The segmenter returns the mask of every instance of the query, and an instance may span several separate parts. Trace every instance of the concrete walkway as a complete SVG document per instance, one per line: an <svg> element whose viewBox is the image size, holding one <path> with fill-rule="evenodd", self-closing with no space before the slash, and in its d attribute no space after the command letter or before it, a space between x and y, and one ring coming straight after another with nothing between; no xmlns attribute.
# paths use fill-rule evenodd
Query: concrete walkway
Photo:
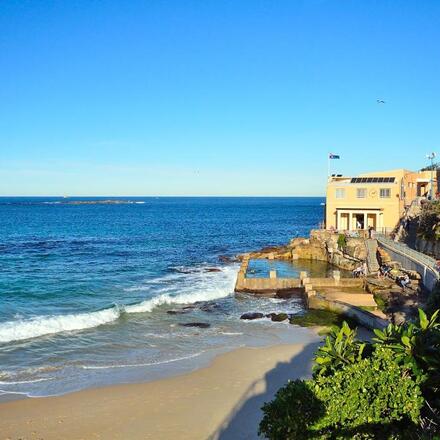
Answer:
<svg viewBox="0 0 440 440"><path fill-rule="evenodd" d="M377 304L374 299L373 295L360 288L358 289L351 289L347 292L342 291L336 288L328 288L324 291L320 291L320 294L330 301L336 301L360 308L367 307L369 312L374 315L382 319L387 320L387 316L383 312L377 308Z"/></svg>
<svg viewBox="0 0 440 440"><path fill-rule="evenodd" d="M324 293L326 299L339 301L355 306L360 307L364 306L365 307L376 307L377 305L374 299L372 294L366 293L352 293L334 292Z"/></svg>
<svg viewBox="0 0 440 440"><path fill-rule="evenodd" d="M378 272L379 268L379 265L377 259L377 249L378 245L377 240L373 239L367 239L365 242L366 247L367 251L367 261L368 273L372 274Z"/></svg>

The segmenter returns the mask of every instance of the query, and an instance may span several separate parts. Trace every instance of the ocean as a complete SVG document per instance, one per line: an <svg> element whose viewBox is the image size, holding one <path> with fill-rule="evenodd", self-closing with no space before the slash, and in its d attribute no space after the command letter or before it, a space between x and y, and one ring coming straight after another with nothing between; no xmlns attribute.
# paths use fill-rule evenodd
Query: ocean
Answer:
<svg viewBox="0 0 440 440"><path fill-rule="evenodd" d="M266 246L282 244L297 236L305 236L323 220L323 198L175 198L171 197L89 198L35 198L0 198L0 400L61 394L86 388L119 383L147 381L189 371L209 362L216 354L244 346L255 347L283 343L304 343L316 338L309 330L283 323L274 323L267 319L248 322L239 319L241 314L248 311L304 313L301 299L256 299L248 295L234 296L233 289L239 264L224 258ZM187 326L192 323L204 323L206 328ZM125 203L101 203L105 200L119 200Z"/></svg>

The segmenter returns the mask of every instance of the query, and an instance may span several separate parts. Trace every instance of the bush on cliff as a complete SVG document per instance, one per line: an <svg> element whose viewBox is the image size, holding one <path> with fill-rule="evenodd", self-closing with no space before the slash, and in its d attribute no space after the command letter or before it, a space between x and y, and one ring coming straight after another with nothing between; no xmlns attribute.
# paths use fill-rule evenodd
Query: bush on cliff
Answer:
<svg viewBox="0 0 440 440"><path fill-rule="evenodd" d="M330 333L326 338L324 344L318 348L315 359L315 364L313 370L316 376L331 375L345 366L360 361L363 357L364 350L367 344L363 343L356 339L356 330L350 328L348 324L344 321L341 327L333 327Z"/></svg>
<svg viewBox="0 0 440 440"><path fill-rule="evenodd" d="M316 420L318 420L325 415L325 406L315 395L312 381L295 380L289 383L278 391L273 401L264 405L263 408L264 415L259 428L260 434L264 434L269 439L277 439L282 440L295 439L300 440L312 438L310 428Z"/></svg>
<svg viewBox="0 0 440 440"><path fill-rule="evenodd" d="M418 231L419 236L426 240L440 240L440 202L436 201L424 203L422 209L419 220Z"/></svg>
<svg viewBox="0 0 440 440"><path fill-rule="evenodd" d="M259 431L270 439L325 439L329 438L402 439L435 439L440 430L439 410L440 380L440 325L438 321L438 312L429 317L420 309L418 321L402 325L391 325L383 331L376 331L376 339L371 343L363 343L357 340L355 332L345 324L340 328L335 328L317 352L313 378L309 381L295 381L280 390L273 401L263 407L264 416Z"/></svg>
<svg viewBox="0 0 440 440"><path fill-rule="evenodd" d="M337 242L339 250L344 250L347 244L347 239L345 235L346 234L339 234Z"/></svg>
<svg viewBox="0 0 440 440"><path fill-rule="evenodd" d="M260 426L260 433L273 440L283 439L344 438L388 438L414 430L424 402L419 384L420 379L414 380L405 367L400 366L393 358L392 350L380 347L369 358L350 364L346 364L332 375L319 375L312 380L292 382L278 392L274 400L263 407L264 416Z"/></svg>

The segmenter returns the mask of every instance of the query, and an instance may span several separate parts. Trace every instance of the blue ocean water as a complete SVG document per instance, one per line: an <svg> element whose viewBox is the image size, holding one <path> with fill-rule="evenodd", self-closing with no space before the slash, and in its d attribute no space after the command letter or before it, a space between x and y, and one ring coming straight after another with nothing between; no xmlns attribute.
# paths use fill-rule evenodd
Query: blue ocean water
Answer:
<svg viewBox="0 0 440 440"><path fill-rule="evenodd" d="M194 367L194 359L208 359L210 354L245 345L260 345L276 343L286 337L300 341L312 337L306 330L262 320L258 323L246 323L238 319L241 313L251 310L302 312L300 300L256 300L251 297L235 297L232 292L239 264L220 258L270 245L282 244L297 236L306 236L323 218L323 198L112 198L125 203L76 203L80 201L103 201L111 198L0 198L0 395L21 394L32 396L58 394L87 387L119 382L144 380ZM181 326L193 322L202 322L211 325L205 329Z"/></svg>

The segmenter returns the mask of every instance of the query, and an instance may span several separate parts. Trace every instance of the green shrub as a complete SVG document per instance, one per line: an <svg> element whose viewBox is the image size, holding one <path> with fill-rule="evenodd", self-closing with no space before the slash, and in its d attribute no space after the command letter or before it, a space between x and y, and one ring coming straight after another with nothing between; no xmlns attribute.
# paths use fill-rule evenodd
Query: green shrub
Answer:
<svg viewBox="0 0 440 440"><path fill-rule="evenodd" d="M422 205L422 210L419 219L418 231L418 235L426 240L440 240L440 203L437 201L433 201L431 202L427 202Z"/></svg>
<svg viewBox="0 0 440 440"><path fill-rule="evenodd" d="M355 432L359 429L367 432L370 425L372 433L376 430L376 425L390 426L405 419L415 424L417 423L424 403L420 386L423 377L413 378L405 367L398 364L394 358L393 351L387 348L379 347L373 352L371 357L345 366L330 376L319 376L315 378L315 394L319 401L326 402L326 415L315 423L314 428L319 431L329 432L348 431Z"/></svg>
<svg viewBox="0 0 440 440"><path fill-rule="evenodd" d="M410 439L410 431L415 431L424 401L420 387L420 382L423 378L414 379L405 367L396 362L390 349L378 347L370 357L354 363L346 364L330 376L320 375L309 381L295 381L280 389L273 401L262 406L264 416L260 424L260 433L272 440L346 438L378 438L382 439L395 438Z"/></svg>
<svg viewBox="0 0 440 440"><path fill-rule="evenodd" d="M417 321L403 325L390 325L382 331L375 329L376 338L374 340L376 344L386 347L392 350L396 361L400 364L411 368L416 376L422 376L426 377L421 387L426 404L422 416L422 422L424 426L440 430L440 416L440 323L438 322L439 314L439 309L429 317L419 308L419 317Z"/></svg>
<svg viewBox="0 0 440 440"><path fill-rule="evenodd" d="M385 330L375 330L376 336L372 343L362 343L356 339L356 333L344 322L341 328L334 328L316 354L313 380L292 382L278 392L274 400L263 407L264 417L260 425L260 433L273 440L309 439L440 439L440 335L439 310L429 317L420 309L417 321L403 325L389 325Z"/></svg>
<svg viewBox="0 0 440 440"><path fill-rule="evenodd" d="M339 234L337 242L338 246L338 248L342 250L345 249L345 248L347 244L347 240L345 234Z"/></svg>
<svg viewBox="0 0 440 440"><path fill-rule="evenodd" d="M264 415L259 427L259 433L264 435L271 440L288 440L292 439L299 440L312 438L313 433L308 428L317 420L324 415L324 406L315 396L313 389L313 383L309 381L296 380L289 383L278 391L273 401L265 404L262 408Z"/></svg>
<svg viewBox="0 0 440 440"><path fill-rule="evenodd" d="M367 345L356 339L356 330L351 329L344 320L341 328L334 327L326 338L323 346L319 347L315 359L316 363L313 370L316 375L332 374L346 365L357 362L362 359L363 351Z"/></svg>

